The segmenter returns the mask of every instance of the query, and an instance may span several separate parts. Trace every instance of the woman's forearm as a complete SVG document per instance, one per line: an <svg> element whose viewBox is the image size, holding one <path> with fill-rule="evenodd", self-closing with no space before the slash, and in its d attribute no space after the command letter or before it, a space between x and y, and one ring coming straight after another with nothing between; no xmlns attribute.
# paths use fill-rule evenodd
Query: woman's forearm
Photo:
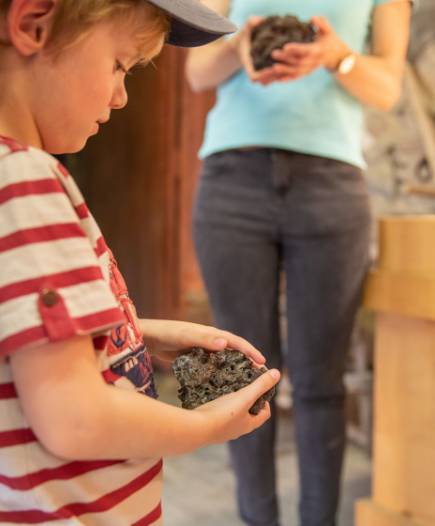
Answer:
<svg viewBox="0 0 435 526"><path fill-rule="evenodd" d="M387 59L369 55L357 55L355 65L353 69L350 73L343 75L339 73L335 74L336 79L345 90L364 104L371 106L384 111L390 110L399 100L401 91L402 75L402 66L394 65L390 64Z"/></svg>
<svg viewBox="0 0 435 526"><path fill-rule="evenodd" d="M346 74L337 73L337 65L352 52L347 43L341 39L331 24L325 17L319 16L312 17L311 21L317 28L317 37L314 43L287 43L282 49L273 51L272 56L276 62L271 68L273 74L268 78L269 83L276 81L289 82L305 77L320 67L324 67L332 73L343 88L362 103L384 110L389 110L399 100L409 35L410 3L405 0L398 0L394 2L388 2L374 10L372 23L370 56L355 54L356 61L352 70Z"/></svg>
<svg viewBox="0 0 435 526"><path fill-rule="evenodd" d="M374 10L371 47L371 54L364 56L357 55L354 69L347 75L336 75L338 82L351 94L363 103L367 104L382 110L390 110L400 97L406 54L409 38L409 24L411 13L411 3L404 0L398 0L394 2L387 2Z"/></svg>
<svg viewBox="0 0 435 526"><path fill-rule="evenodd" d="M196 92L204 91L208 89L213 89L229 78L242 67L236 46L238 35L228 40L221 40L217 43L200 48L192 49L189 53L186 65L186 75L192 89Z"/></svg>

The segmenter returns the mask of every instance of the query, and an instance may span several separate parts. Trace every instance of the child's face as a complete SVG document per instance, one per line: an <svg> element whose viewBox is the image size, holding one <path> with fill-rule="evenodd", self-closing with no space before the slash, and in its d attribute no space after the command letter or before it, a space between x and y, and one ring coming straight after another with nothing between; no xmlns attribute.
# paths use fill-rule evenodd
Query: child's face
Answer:
<svg viewBox="0 0 435 526"><path fill-rule="evenodd" d="M116 25L112 22L98 24L88 35L55 57L44 51L36 57L31 68L31 92L30 103L33 120L41 141L40 147L51 153L66 153L78 151L84 147L88 138L97 133L100 125L108 120L112 109L118 109L124 107L128 101L124 83L126 71L138 61L137 42L125 24Z"/></svg>

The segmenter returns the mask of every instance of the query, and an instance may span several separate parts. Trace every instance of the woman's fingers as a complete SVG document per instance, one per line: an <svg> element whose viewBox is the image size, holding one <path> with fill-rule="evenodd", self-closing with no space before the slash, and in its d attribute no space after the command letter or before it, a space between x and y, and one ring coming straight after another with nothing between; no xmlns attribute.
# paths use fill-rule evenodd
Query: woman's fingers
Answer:
<svg viewBox="0 0 435 526"><path fill-rule="evenodd" d="M317 44L288 44L281 49L273 51L272 58L280 62L291 65L300 63L304 61L320 62L323 55L323 50L321 46Z"/></svg>
<svg viewBox="0 0 435 526"><path fill-rule="evenodd" d="M249 75L252 81L265 85L268 85L274 82L280 82L297 79L310 73L323 64L323 52L321 47L317 44L297 44L289 43L281 49L273 51L272 58L277 61L270 67L257 71L247 69Z"/></svg>
<svg viewBox="0 0 435 526"><path fill-rule="evenodd" d="M333 30L332 26L326 18L322 16L313 16L310 21L314 25L315 25L321 35L324 35L332 32Z"/></svg>
<svg viewBox="0 0 435 526"><path fill-rule="evenodd" d="M264 20L264 17L256 16L251 16L246 23L243 29L242 37L240 41L239 48L239 55L243 65L249 77L255 82L259 81L261 80L256 78L256 73L253 66L252 62L251 53L251 33L254 28L260 23Z"/></svg>
<svg viewBox="0 0 435 526"><path fill-rule="evenodd" d="M246 26L248 30L248 31L252 31L252 29L264 20L264 17L258 16L250 16L248 19Z"/></svg>

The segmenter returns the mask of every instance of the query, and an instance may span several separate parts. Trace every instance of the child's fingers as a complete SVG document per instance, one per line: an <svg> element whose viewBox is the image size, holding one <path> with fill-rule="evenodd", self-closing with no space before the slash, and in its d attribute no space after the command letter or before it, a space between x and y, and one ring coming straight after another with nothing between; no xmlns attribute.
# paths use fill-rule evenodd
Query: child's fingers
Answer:
<svg viewBox="0 0 435 526"><path fill-rule="evenodd" d="M248 419L249 433L260 427L271 417L271 411L269 402L266 402L264 407L260 411L257 415L248 415L249 421Z"/></svg>
<svg viewBox="0 0 435 526"><path fill-rule="evenodd" d="M259 417L257 422L257 426L255 427L259 427L264 424L263 423L269 419L271 415L271 411L270 404L269 402L266 402L264 406L260 411L257 416Z"/></svg>
<svg viewBox="0 0 435 526"><path fill-rule="evenodd" d="M183 347L202 347L210 351L222 351L227 348L229 348L240 351L260 366L266 362L265 358L254 346L244 339L229 332L212 327L194 324L188 324L183 328L183 332L187 332L188 336L179 337L178 340L183 342Z"/></svg>
<svg viewBox="0 0 435 526"><path fill-rule="evenodd" d="M246 401L250 406L254 404L256 400L278 383L280 376L280 372L276 369L271 369L262 375L253 382L239 391L237 392L239 393L243 392Z"/></svg>
<svg viewBox="0 0 435 526"><path fill-rule="evenodd" d="M262 365L265 364L266 360L259 350L256 349L253 345L243 338L235 335L231 333L227 332L226 335L227 341L227 345L229 348L237 350L241 352L258 364Z"/></svg>
<svg viewBox="0 0 435 526"><path fill-rule="evenodd" d="M206 349L214 351L221 351L227 348L240 351L259 365L263 365L266 361L264 355L246 340L227 331L222 331L214 329L212 333L205 334L202 344Z"/></svg>

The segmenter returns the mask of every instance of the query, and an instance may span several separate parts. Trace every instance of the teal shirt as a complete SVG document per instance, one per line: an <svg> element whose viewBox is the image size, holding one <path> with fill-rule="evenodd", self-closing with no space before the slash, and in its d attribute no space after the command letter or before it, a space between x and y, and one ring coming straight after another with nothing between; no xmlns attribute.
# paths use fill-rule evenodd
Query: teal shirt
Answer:
<svg viewBox="0 0 435 526"><path fill-rule="evenodd" d="M251 82L243 69L217 88L217 103L208 115L204 142L200 151L200 158L229 149L253 146L274 147L341 160L361 167L365 166L361 150L363 122L363 109L361 104L341 87L330 73L322 67L309 75L295 81L264 86ZM362 53L369 36L373 10L376 6L391 0L231 0L230 19L241 28L251 15L263 16L293 14L305 21L316 15L325 16L339 35L354 51Z"/></svg>

